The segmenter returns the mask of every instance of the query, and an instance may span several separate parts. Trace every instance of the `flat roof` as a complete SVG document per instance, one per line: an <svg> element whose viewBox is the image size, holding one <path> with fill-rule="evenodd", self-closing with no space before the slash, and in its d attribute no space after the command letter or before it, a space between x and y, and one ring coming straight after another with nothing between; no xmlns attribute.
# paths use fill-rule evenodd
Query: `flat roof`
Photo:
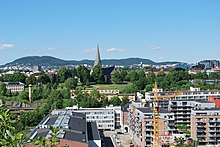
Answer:
<svg viewBox="0 0 220 147"><path fill-rule="evenodd" d="M62 110L64 111L58 111L53 115L49 115L44 118L39 124L39 125L35 127L31 133L29 135L30 138L36 139L40 136L41 136L45 137L49 135L50 131L49 128L50 126L54 126L60 128L60 132L57 137L61 139L67 139L65 140L75 141L79 142L88 143L87 124L86 119L86 115L82 113L72 112L71 113L67 110Z"/></svg>
<svg viewBox="0 0 220 147"><path fill-rule="evenodd" d="M100 140L100 137L97 126L95 122L87 122L87 126L88 136L88 140Z"/></svg>
<svg viewBox="0 0 220 147"><path fill-rule="evenodd" d="M153 108L149 107L138 107L137 109L142 112L145 113L153 113ZM160 113L173 113L165 109L160 108Z"/></svg>

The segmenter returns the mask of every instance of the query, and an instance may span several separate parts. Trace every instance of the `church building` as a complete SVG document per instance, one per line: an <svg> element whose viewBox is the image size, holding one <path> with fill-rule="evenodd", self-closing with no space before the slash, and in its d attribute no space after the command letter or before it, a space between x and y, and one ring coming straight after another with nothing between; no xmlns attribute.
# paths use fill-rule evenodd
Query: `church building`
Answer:
<svg viewBox="0 0 220 147"><path fill-rule="evenodd" d="M111 79L111 75L115 70L115 66L106 67L102 67L101 57L100 56L99 45L97 44L96 56L93 67L92 68L90 74L92 74L93 70L94 67L97 66L101 66L103 71L104 79L105 79L104 82L107 83L112 83Z"/></svg>

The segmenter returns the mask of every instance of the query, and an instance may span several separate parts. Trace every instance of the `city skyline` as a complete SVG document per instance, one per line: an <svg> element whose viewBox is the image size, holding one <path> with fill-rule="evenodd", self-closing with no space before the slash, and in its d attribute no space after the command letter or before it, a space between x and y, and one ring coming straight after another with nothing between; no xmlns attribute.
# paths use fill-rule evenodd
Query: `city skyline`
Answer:
<svg viewBox="0 0 220 147"><path fill-rule="evenodd" d="M193 1L188 0L184 1L178 1L170 0L164 1L160 0L156 1L146 1L142 0L134 2L129 2L124 0L120 1L113 0L104 2L99 0L89 1L55 1L51 0L45 1L41 0L28 2L23 0L19 1L11 0L13 1L0 1L2 7L0 11L0 16L2 20L0 24L0 65L10 62L21 57L30 56L51 56L67 60L95 59L96 44L99 42L101 59L119 59L133 57L138 57L152 60L156 62L167 61L178 61L191 63L206 59L220 59L217 53L220 46L220 28L220 15L219 10L220 1L215 0L211 1L201 1L197 0Z"/></svg>

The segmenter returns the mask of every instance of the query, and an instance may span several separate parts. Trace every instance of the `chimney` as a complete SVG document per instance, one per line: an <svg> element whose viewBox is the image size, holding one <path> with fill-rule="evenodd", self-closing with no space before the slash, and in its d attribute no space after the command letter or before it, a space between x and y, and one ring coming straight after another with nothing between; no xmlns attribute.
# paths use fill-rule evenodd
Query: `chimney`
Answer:
<svg viewBox="0 0 220 147"><path fill-rule="evenodd" d="M32 86L33 85L29 84L29 100L31 103L32 99L32 88L31 90Z"/></svg>

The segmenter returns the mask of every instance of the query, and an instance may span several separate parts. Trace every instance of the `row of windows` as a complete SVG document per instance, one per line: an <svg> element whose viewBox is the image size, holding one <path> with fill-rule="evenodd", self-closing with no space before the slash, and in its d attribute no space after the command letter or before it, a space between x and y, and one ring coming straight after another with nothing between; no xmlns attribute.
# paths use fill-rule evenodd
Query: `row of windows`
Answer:
<svg viewBox="0 0 220 147"><path fill-rule="evenodd" d="M87 119L113 119L115 117L113 116L87 116Z"/></svg>

